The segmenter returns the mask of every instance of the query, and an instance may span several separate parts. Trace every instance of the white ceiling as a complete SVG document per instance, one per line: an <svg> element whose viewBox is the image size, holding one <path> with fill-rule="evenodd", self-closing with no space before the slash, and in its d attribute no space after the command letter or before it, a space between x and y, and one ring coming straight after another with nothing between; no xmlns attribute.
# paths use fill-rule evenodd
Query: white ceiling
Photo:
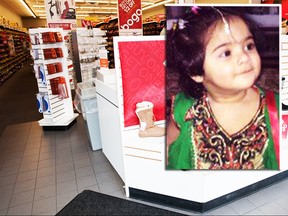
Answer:
<svg viewBox="0 0 288 216"><path fill-rule="evenodd" d="M76 5L76 13L77 19L83 19L88 15L97 17L100 21L106 17L112 16L117 17L117 0L74 0ZM33 17L20 2L19 0L1 0L1 4L5 5L6 7L10 9L15 13L22 17ZM46 15L44 4L44 0L25 0L30 7L36 15L38 17L44 18ZM144 10L151 6L156 5L160 3L166 2L163 0L142 0L142 10ZM52 3L56 3L54 2L58 0L52 0ZM170 3L172 2L174 1L170 1Z"/></svg>

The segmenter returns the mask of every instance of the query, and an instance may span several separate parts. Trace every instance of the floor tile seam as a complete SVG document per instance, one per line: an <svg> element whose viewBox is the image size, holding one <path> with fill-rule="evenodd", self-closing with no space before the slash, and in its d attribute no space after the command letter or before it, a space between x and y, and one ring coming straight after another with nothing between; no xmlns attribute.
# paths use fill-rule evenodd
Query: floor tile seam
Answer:
<svg viewBox="0 0 288 216"><path fill-rule="evenodd" d="M34 208L34 203L37 202L41 202L41 200L52 198L54 197L52 195L51 197L47 197L40 200L33 200L32 214L31 212L31 214L36 216L37 215L45 215L43 214L40 213L44 213L51 211L50 210L46 211L42 211L41 209L39 214L39 212L35 213L37 212L33 212ZM57 197L55 194L55 201L54 205L55 203L55 209L57 213Z"/></svg>
<svg viewBox="0 0 288 216"><path fill-rule="evenodd" d="M36 200L35 199L36 192L37 180L39 168L40 159L40 155L42 143L43 137L43 133L41 133L40 146L39 145L38 156L38 161L37 165L36 178L35 185L34 185L35 187L34 188L33 201L32 205L31 214L33 214L34 204ZM31 126L30 128L30 133L31 131ZM55 168L56 170L56 167Z"/></svg>
<svg viewBox="0 0 288 216"><path fill-rule="evenodd" d="M260 205L257 209L259 210L265 214L267 215L267 213L262 211L261 208L272 203L276 204L278 208L276 209L279 209L279 207L285 211L287 210L285 209L280 205L274 201L271 201L266 203L262 205ZM287 214L284 215L288 215L288 211Z"/></svg>
<svg viewBox="0 0 288 216"><path fill-rule="evenodd" d="M91 158L91 154L88 153L88 155L92 168L96 181L96 182L99 188L99 183L97 179L97 172L96 174L95 170L93 166L93 162ZM86 148L87 150L87 145ZM100 188L99 189L100 191Z"/></svg>
<svg viewBox="0 0 288 216"><path fill-rule="evenodd" d="M16 177L13 188L11 196L9 202L8 209L10 208L12 199L14 195L14 194L16 195L17 193L14 193L15 191L16 186L18 177L20 173L20 171L19 173L20 169L23 159L24 155L24 151L26 150L23 151L20 164L17 171ZM26 148L27 143L28 139L28 136L30 132L29 132L27 136L26 135L25 146L24 150ZM36 180L35 183L36 185ZM34 199L34 194L33 197Z"/></svg>
<svg viewBox="0 0 288 216"><path fill-rule="evenodd" d="M228 206L232 208L238 215L245 215L250 212L256 210L254 209L258 209L259 208L250 201L250 200L245 197L243 197L242 198L235 200L233 200L233 201L229 203L225 203L223 206ZM254 207L253 209L243 213L244 214L239 214L237 210L238 209L235 209L232 205L233 203L238 201L239 200L244 198L245 199L246 198L246 200Z"/></svg>
<svg viewBox="0 0 288 216"><path fill-rule="evenodd" d="M57 212L57 205L58 201L57 194L58 194L57 187L57 168L56 157L57 151L56 136L54 136L55 141L54 139L54 141L55 145L54 143L55 147L54 149L55 157L55 165L54 163L55 169L55 200L56 214Z"/></svg>
<svg viewBox="0 0 288 216"><path fill-rule="evenodd" d="M117 182L121 189L123 186L123 188L125 192L126 195L125 184L124 180L122 180L122 178L118 175L117 171L113 168L113 171L112 171L115 178Z"/></svg>
<svg viewBox="0 0 288 216"><path fill-rule="evenodd" d="M69 139L70 149L69 147L72 157L73 167L74 177L76 185L76 189L78 195L79 193L78 186L76 178L75 166L73 158L72 149L71 145L70 136ZM56 203L56 210L57 212L57 207L58 199L57 194L58 196L57 184L58 186L57 177L57 172L55 176L56 180L55 179L56 183L56 199L55 197ZM57 148L55 148L55 154L57 154ZM56 165L58 164L56 162L55 164L55 169L57 169ZM66 182L64 181L62 182L58 182L61 183Z"/></svg>
<svg viewBox="0 0 288 216"><path fill-rule="evenodd" d="M55 197L57 196L57 191L56 193L57 187L57 185L55 185L55 194L53 195L49 195L45 197L37 199L36 198L35 200L36 196L34 197L33 201L38 201L49 198L56 196ZM36 193L36 188L35 190L35 195ZM51 186L53 185L48 185ZM44 186L47 187L49 186Z"/></svg>
<svg viewBox="0 0 288 216"><path fill-rule="evenodd" d="M31 203L32 204L31 209L31 213L29 214L32 214L33 204L34 201L30 202L26 202L18 205L12 206L9 205L9 206L7 210L7 214L5 215L9 215L8 214L9 209L16 208L17 207Z"/></svg>

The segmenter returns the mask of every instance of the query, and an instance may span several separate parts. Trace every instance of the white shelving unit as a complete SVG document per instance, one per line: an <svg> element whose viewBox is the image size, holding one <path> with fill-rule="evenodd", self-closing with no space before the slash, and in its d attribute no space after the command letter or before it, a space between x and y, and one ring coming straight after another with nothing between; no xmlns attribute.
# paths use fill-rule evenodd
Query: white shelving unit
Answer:
<svg viewBox="0 0 288 216"><path fill-rule="evenodd" d="M106 31L102 30L99 28L93 28L89 29L85 28L77 28L72 31L73 56L74 60L75 70L77 74L77 82L86 82L96 77L96 71L101 69L101 55L104 51L106 54L106 61L107 59L107 52L104 46L107 46L106 36ZM107 66L108 68L108 63Z"/></svg>
<svg viewBox="0 0 288 216"><path fill-rule="evenodd" d="M39 112L43 113L43 119L39 120L39 125L49 129L53 127L69 127L74 121L79 114L74 113L72 99L70 83L70 79L68 71L68 64L67 60L68 54L67 48L64 41L63 35L63 30L60 28L38 28L29 30L32 46L31 54L34 60L34 69L39 91L38 98ZM54 35L59 39L55 40L47 41L46 35L44 39L44 35L48 33ZM58 66L53 73L47 67L53 65L58 64Z"/></svg>

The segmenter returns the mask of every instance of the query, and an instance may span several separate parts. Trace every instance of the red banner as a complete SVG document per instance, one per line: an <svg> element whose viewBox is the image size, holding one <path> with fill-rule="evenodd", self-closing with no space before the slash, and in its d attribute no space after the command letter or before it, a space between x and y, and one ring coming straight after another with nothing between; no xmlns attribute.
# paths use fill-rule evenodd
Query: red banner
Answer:
<svg viewBox="0 0 288 216"><path fill-rule="evenodd" d="M118 4L119 28L119 35L123 34L141 34L142 36L142 15L141 0L118 0Z"/></svg>
<svg viewBox="0 0 288 216"><path fill-rule="evenodd" d="M288 0L282 0L282 18L286 20L288 20Z"/></svg>
<svg viewBox="0 0 288 216"><path fill-rule="evenodd" d="M144 101L152 102L154 106L153 113L156 121L165 120L165 68L164 64L165 58L165 40L152 40L148 41L142 41L120 42L118 43L121 66L124 107L124 127L139 125L139 120L135 112L137 103Z"/></svg>

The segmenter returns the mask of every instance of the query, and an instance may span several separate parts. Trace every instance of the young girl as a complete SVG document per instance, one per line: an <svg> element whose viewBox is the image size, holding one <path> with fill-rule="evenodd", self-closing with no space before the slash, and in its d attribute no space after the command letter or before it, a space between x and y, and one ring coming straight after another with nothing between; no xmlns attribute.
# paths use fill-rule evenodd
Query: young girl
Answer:
<svg viewBox="0 0 288 216"><path fill-rule="evenodd" d="M208 7L186 6L185 17L176 21L171 30L167 31L167 73L172 71L179 73L179 85L182 91L172 97L171 115L168 120L166 140L168 154L167 169L278 169L279 128L278 115L278 94L269 91L265 91L255 85L261 69L261 61L259 53L261 46L260 34L255 24L242 14L237 12L237 7Z"/></svg>

